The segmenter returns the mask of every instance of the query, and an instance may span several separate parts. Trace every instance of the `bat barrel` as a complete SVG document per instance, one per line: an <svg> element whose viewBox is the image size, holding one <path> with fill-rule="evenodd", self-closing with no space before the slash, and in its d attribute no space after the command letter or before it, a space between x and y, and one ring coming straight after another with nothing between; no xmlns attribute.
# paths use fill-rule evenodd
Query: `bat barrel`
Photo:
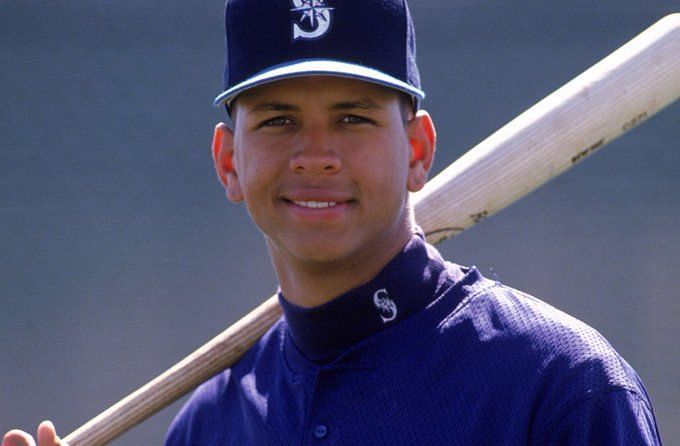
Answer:
<svg viewBox="0 0 680 446"><path fill-rule="evenodd" d="M680 12L665 17L604 59L526 111L472 149L430 181L414 198L415 218L428 236L428 241L436 242L456 234L497 212L579 162L622 134L631 129L677 99L680 92ZM445 202L448 206L430 205Z"/></svg>

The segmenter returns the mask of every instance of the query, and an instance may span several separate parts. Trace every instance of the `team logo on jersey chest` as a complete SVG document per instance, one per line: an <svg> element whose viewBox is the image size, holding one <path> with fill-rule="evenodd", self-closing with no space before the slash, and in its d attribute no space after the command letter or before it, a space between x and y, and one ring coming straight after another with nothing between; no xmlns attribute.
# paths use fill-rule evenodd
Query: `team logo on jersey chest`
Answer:
<svg viewBox="0 0 680 446"><path fill-rule="evenodd" d="M330 29L332 18L333 8L326 5L326 0L292 0L293 7L291 12L301 13L301 16L293 22L293 41L301 39L311 40L320 38Z"/></svg>
<svg viewBox="0 0 680 446"><path fill-rule="evenodd" d="M379 311L380 312L380 316L384 324L385 323L390 322L396 318L398 312L396 304L389 296L386 289L383 288L375 292L373 296L373 300L374 304Z"/></svg>

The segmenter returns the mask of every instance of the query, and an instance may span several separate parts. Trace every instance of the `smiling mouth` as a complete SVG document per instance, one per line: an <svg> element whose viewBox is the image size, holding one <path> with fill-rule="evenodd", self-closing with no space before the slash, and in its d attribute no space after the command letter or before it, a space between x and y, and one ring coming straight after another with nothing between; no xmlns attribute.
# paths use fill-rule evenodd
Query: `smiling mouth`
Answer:
<svg viewBox="0 0 680 446"><path fill-rule="evenodd" d="M292 202L300 207L311 208L327 208L336 206L338 202L330 201L300 201L296 200Z"/></svg>

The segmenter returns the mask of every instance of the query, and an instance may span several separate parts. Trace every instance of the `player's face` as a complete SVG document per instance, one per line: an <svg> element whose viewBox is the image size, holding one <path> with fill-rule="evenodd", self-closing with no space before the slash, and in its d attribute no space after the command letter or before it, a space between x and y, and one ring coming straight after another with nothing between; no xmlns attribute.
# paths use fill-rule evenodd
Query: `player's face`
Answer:
<svg viewBox="0 0 680 446"><path fill-rule="evenodd" d="M223 127L224 136L214 149L218 170L231 200L237 202L244 200L252 219L266 236L274 261L340 265L344 262L365 262L380 252L397 253L412 235L408 206L408 192L420 189L425 182L434 149L434 131L427 113L419 113L417 117L407 116L398 95L388 89L365 82L335 77L305 77L280 81L252 89L238 97L234 133Z"/></svg>

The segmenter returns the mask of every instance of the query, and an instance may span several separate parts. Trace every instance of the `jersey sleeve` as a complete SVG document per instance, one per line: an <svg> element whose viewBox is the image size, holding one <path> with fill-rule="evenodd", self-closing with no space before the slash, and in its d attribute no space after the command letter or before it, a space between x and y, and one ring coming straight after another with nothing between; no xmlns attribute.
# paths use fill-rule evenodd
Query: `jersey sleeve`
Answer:
<svg viewBox="0 0 680 446"><path fill-rule="evenodd" d="M661 445L660 437L652 409L647 400L636 392L624 389L615 389L596 395L586 397L572 407L549 434L546 444L551 445L635 445Z"/></svg>

